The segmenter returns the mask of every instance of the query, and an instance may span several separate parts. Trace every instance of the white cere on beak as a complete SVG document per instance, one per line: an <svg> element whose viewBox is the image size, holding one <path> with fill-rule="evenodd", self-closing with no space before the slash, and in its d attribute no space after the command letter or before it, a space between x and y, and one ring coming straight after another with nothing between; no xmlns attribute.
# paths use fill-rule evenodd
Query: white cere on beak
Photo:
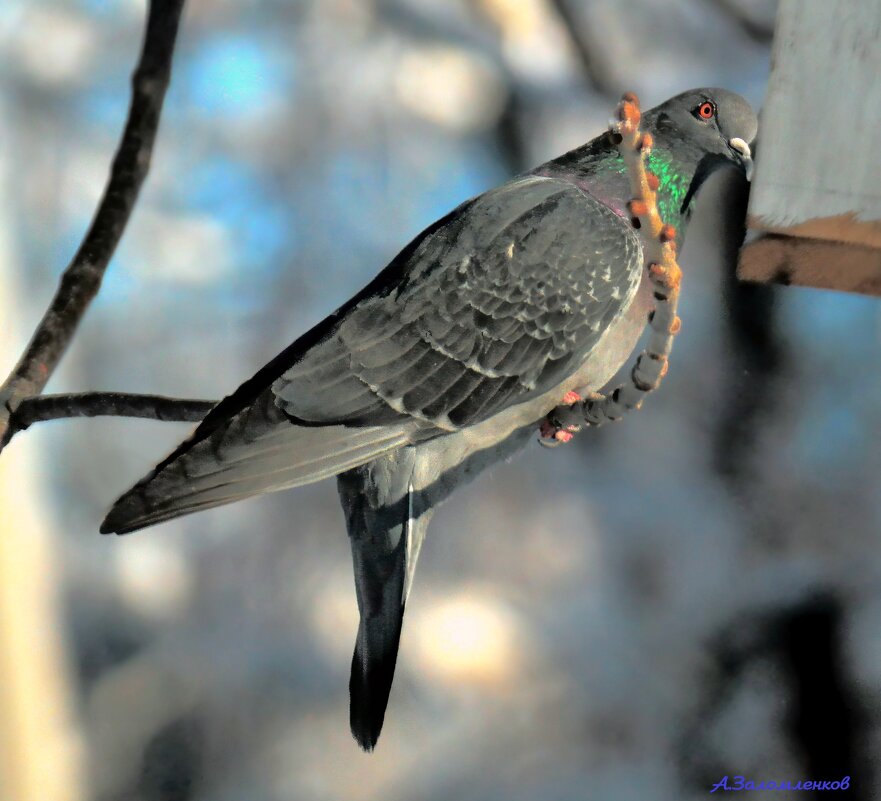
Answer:
<svg viewBox="0 0 881 801"><path fill-rule="evenodd" d="M753 170L753 162L751 156L751 151L749 145L742 138L734 137L727 142L732 148L741 154L745 168L747 181L751 181Z"/></svg>

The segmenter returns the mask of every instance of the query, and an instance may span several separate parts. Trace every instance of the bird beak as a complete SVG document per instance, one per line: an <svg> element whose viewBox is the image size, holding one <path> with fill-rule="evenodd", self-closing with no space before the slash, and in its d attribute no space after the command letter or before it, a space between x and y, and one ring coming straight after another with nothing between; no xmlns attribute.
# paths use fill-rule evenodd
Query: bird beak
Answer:
<svg viewBox="0 0 881 801"><path fill-rule="evenodd" d="M753 162L749 145L742 138L734 137L728 141L729 147L738 154L740 162L744 168L747 181L751 181L753 170Z"/></svg>

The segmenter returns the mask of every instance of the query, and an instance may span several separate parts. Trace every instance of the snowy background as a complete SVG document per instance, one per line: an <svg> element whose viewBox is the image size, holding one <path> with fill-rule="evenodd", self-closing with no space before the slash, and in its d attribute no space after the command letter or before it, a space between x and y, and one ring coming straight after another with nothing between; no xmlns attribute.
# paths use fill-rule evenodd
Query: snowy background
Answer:
<svg viewBox="0 0 881 801"><path fill-rule="evenodd" d="M11 448L37 465L27 501L50 534L87 798L99 801L459 800L464 801L684 801L702 798L724 774L761 780L834 780L851 773L854 799L881 798L881 447L881 306L875 299L802 289L737 286L731 277L732 207L744 191L734 176L719 176L703 191L684 255L683 327L663 389L630 418L551 452L534 445L454 497L435 517L408 608L396 681L378 750L365 756L348 734L347 680L357 621L349 549L333 481L204 513L124 538L101 538L96 530L110 502L188 433L187 425L118 419L47 422L19 436ZM634 89L648 107L694 85L725 86L761 105L770 63L771 2L625 0L193 0L185 15L151 175L102 290L48 391L121 390L221 397L368 281L419 230L465 199L601 133L621 91ZM145 3L134 0L4 0L0 7L0 277L14 292L15 325L0 322L7 357L19 353L91 218L127 111L129 75L141 43Z"/></svg>

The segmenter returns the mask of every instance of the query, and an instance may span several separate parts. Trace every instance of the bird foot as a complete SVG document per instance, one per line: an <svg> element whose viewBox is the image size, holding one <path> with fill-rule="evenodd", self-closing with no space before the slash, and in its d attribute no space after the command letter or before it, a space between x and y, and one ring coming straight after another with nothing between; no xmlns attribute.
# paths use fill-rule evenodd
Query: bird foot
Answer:
<svg viewBox="0 0 881 801"><path fill-rule="evenodd" d="M584 399L578 392L570 391L563 396L562 405L551 412L541 423L539 427L540 438L539 442L546 447L556 447L572 440L574 434L580 430L581 416L574 407Z"/></svg>
<svg viewBox="0 0 881 801"><path fill-rule="evenodd" d="M540 437L539 443L546 447L556 447L571 440L578 427L572 426L564 428L549 420L545 419L540 425L539 429Z"/></svg>

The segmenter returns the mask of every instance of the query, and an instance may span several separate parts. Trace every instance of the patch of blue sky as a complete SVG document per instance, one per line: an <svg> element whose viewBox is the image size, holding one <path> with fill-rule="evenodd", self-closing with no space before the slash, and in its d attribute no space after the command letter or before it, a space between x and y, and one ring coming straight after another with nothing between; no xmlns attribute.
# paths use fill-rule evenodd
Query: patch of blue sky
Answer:
<svg viewBox="0 0 881 801"><path fill-rule="evenodd" d="M208 115L226 117L250 115L261 112L280 97L288 96L294 89L296 64L291 47L282 48L264 37L224 34L198 43L191 51L181 51L171 90L183 93L193 107Z"/></svg>
<svg viewBox="0 0 881 801"><path fill-rule="evenodd" d="M0 4L0 34L6 28L14 24L19 23L24 13L25 8L25 4L24 0L6 0Z"/></svg>
<svg viewBox="0 0 881 801"><path fill-rule="evenodd" d="M282 262L282 254L297 247L292 211L283 200L268 193L258 173L249 166L223 158L209 158L195 165L188 172L187 180L179 184L180 194L168 202L181 206L184 213L205 215L226 228L233 251L229 254L231 269L218 275L217 280L207 284L190 285L160 280L145 273L142 277L126 267L130 259L149 256L131 253L122 242L99 298L103 302L113 304L139 290L142 281L150 281L150 292L180 294L193 293L193 302L215 306L250 308L265 301L263 287L272 285L272 274Z"/></svg>
<svg viewBox="0 0 881 801"><path fill-rule="evenodd" d="M101 289L94 302L97 306L111 308L116 313L124 317L130 304L135 301L139 292L143 291L142 285L144 278L134 267L132 260L136 258L149 259L150 254L134 253L131 247L131 238L125 233L111 260L102 282ZM70 245L63 262L66 265L79 245L91 221L90 217L80 217L72 222L65 240Z"/></svg>
<svg viewBox="0 0 881 801"><path fill-rule="evenodd" d="M76 108L79 117L90 125L103 131L111 132L114 139L119 136L126 118L130 101L130 93L129 86L125 80L114 81L104 80L98 84L89 87L80 92L77 99Z"/></svg>
<svg viewBox="0 0 881 801"><path fill-rule="evenodd" d="M315 177L319 182L312 207L305 212L313 219L310 230L322 247L330 280L317 287L316 301L323 305L334 305L346 298L340 296L341 287L354 292L375 275L420 231L470 197L497 183L502 177L491 150L458 142L446 143L439 139L426 145L431 155L414 158L403 149L363 148L359 150L341 150L332 155L326 171ZM315 249L304 243L304 250Z"/></svg>
<svg viewBox="0 0 881 801"><path fill-rule="evenodd" d="M805 399L805 405L793 438L792 449L793 464L799 465L802 471L813 474L819 479L827 483L837 478L846 483L849 472L859 468L865 458L866 439L863 422L851 403L846 402L841 392L834 387Z"/></svg>
<svg viewBox="0 0 881 801"><path fill-rule="evenodd" d="M138 293L142 291L141 280L132 269L126 266L130 258L124 245L118 249L105 275L101 289L96 300L96 305L111 307L123 317L127 314L126 309L129 304L135 301Z"/></svg>
<svg viewBox="0 0 881 801"><path fill-rule="evenodd" d="M836 352L846 355L863 355L869 351L876 352L878 341L879 313L877 299L854 294L817 290L804 290L793 288L786 291L783 317L787 330L792 332L792 341L798 343L809 343L825 352Z"/></svg>
<svg viewBox="0 0 881 801"><path fill-rule="evenodd" d="M44 270L53 276L59 275L67 266L75 254L80 245L83 236L91 221L91 215L77 215L74 219L66 220L59 228L58 232L50 237L46 237L46 232L32 229L28 226L28 234L27 246L30 253L37 258L37 269Z"/></svg>
<svg viewBox="0 0 881 801"><path fill-rule="evenodd" d="M346 229L357 237L378 238L383 230L382 220L386 220L396 227L400 222L398 218L388 219L389 206L388 201L389 168L385 159L373 151L355 151L339 150L330 157L325 176L318 176L318 180L326 181L317 194L323 208L313 209L324 225L338 219L340 225L334 227Z"/></svg>
<svg viewBox="0 0 881 801"><path fill-rule="evenodd" d="M194 165L181 189L180 203L188 210L206 215L226 229L232 248L230 256L231 270L207 288L213 294L209 302L228 311L247 311L266 303L266 290L274 285L273 276L284 262L282 255L297 249L297 232L293 210L284 199L269 192L259 172L249 165L220 157L212 157Z"/></svg>
<svg viewBox="0 0 881 801"><path fill-rule="evenodd" d="M813 364L813 372L822 377L822 383L803 395L802 408L792 447L793 462L832 478L837 475L846 476L848 470L861 463L867 443L864 430L866 412L881 389L881 381L866 367L876 361L881 320L876 299L859 295L827 291L792 288L783 291L782 324L792 345L798 348L802 358L809 358Z"/></svg>
<svg viewBox="0 0 881 801"><path fill-rule="evenodd" d="M464 146L460 144L453 146L438 146L430 159L408 159L405 153L395 153L391 160L375 150L341 151L334 156L329 167L326 199L334 213L344 219L347 226L357 234L381 241L392 240L402 248L408 239L462 202L502 180L500 168L488 148Z"/></svg>
<svg viewBox="0 0 881 801"><path fill-rule="evenodd" d="M296 246L296 232L293 225L293 211L283 199L268 192L259 172L247 164L222 157L212 157L193 167L182 189L182 202L189 208L206 214L227 228L235 248L234 259L238 262L246 261L252 265L271 270L283 250L293 250Z"/></svg>
<svg viewBox="0 0 881 801"><path fill-rule="evenodd" d="M492 151L483 147L465 147L456 152L444 154L444 161L423 163L416 172L419 188L412 198L414 217L421 218L425 225L446 214L458 204L504 181L506 177L503 173L500 165L492 156ZM411 171L405 166L402 178L406 182Z"/></svg>
<svg viewBox="0 0 881 801"><path fill-rule="evenodd" d="M97 18L105 19L113 16L120 15L129 11L131 4L130 0L77 0L77 5L85 12Z"/></svg>

